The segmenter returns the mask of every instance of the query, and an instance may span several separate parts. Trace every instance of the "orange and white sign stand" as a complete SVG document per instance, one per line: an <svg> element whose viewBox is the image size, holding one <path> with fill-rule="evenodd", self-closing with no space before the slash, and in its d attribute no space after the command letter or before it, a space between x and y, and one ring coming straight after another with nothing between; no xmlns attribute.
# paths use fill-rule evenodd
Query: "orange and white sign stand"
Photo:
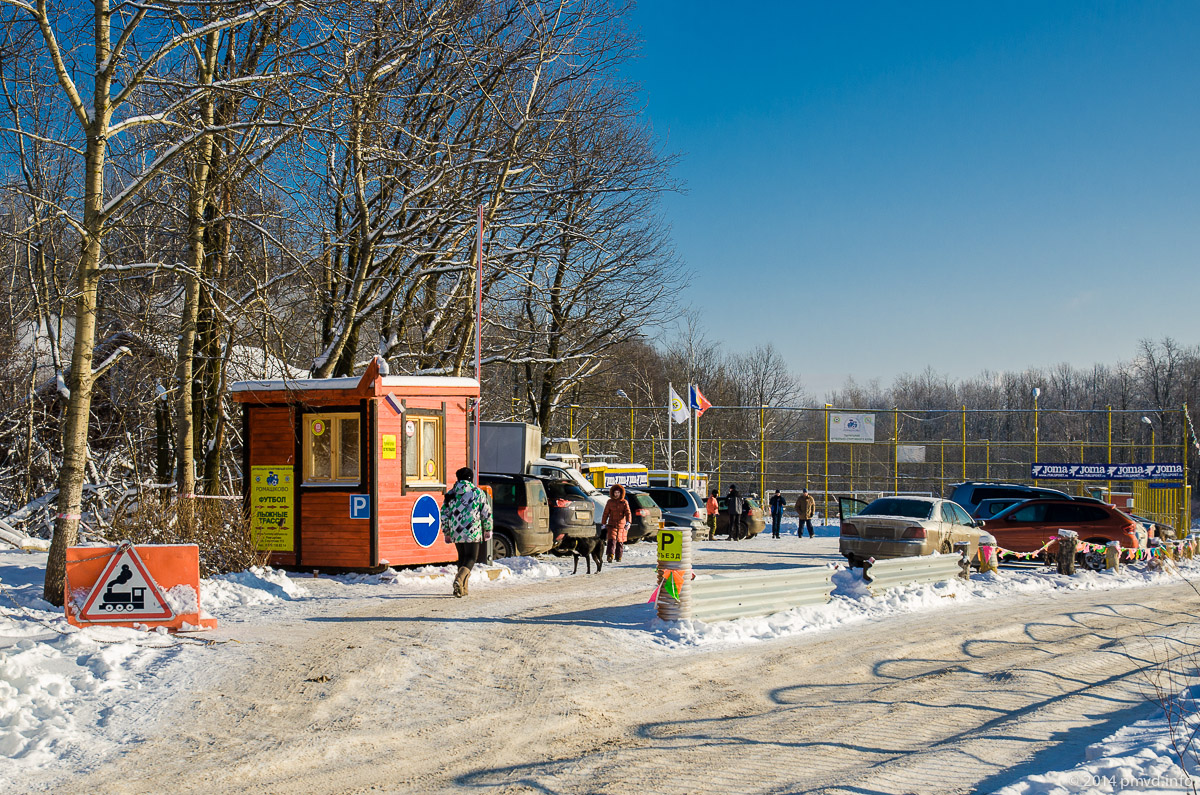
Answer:
<svg viewBox="0 0 1200 795"><path fill-rule="evenodd" d="M92 625L166 627L174 631L216 628L216 619L200 616L199 554L197 545L153 545L137 546L123 544L115 547L72 547L67 550L65 608L67 621L76 627Z"/></svg>

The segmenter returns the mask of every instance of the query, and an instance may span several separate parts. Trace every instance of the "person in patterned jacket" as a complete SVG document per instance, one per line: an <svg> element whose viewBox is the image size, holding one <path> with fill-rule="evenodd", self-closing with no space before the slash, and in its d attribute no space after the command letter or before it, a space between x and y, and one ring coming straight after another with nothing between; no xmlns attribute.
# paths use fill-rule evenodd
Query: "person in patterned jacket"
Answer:
<svg viewBox="0 0 1200 795"><path fill-rule="evenodd" d="M455 544L458 554L458 571L454 580L453 595L458 598L468 595L468 582L471 571L482 553L484 543L492 537L493 519L490 501L485 493L473 483L473 470L467 466L456 471L457 481L451 489L445 493L442 509L443 533L446 541Z"/></svg>

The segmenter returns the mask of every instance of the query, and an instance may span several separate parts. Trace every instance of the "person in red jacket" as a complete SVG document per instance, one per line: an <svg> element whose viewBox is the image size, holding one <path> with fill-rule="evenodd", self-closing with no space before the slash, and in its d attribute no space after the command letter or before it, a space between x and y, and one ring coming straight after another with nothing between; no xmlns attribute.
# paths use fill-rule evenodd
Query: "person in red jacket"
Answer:
<svg viewBox="0 0 1200 795"><path fill-rule="evenodd" d="M707 522L709 530L708 539L712 541L715 537L716 525L716 518L719 511L718 494L718 489L712 489L706 503Z"/></svg>
<svg viewBox="0 0 1200 795"><path fill-rule="evenodd" d="M605 529L607 540L607 553L606 558L609 563L615 561L620 562L622 558L624 545L627 539L628 526L632 518L631 509L625 497L625 488L617 483L610 488L610 499L604 510L601 523Z"/></svg>

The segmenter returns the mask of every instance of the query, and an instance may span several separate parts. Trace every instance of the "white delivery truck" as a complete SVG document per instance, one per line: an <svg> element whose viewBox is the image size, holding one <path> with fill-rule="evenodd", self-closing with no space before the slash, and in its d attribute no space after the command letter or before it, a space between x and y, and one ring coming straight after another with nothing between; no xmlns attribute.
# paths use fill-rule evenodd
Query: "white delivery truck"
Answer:
<svg viewBox="0 0 1200 795"><path fill-rule="evenodd" d="M586 493L593 504L594 520L598 525L609 497L600 491L576 468L562 461L543 458L541 454L541 432L538 426L513 422L480 422L481 444L479 450L478 465L481 472L496 473L521 473L571 482L576 485Z"/></svg>

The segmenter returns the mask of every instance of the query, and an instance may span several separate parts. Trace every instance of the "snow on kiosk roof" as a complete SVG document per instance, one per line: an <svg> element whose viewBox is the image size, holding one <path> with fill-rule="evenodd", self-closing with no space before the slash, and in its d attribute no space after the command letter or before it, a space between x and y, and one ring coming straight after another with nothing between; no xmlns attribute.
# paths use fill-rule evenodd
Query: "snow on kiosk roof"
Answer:
<svg viewBox="0 0 1200 795"><path fill-rule="evenodd" d="M422 565L455 561L456 549L441 538L439 506L456 469L469 465L468 428L471 407L480 392L477 380L462 377L382 376L377 358L360 378L250 380L232 384L232 396L243 410L243 495L256 548L269 553L272 565L301 570L380 570L388 566Z"/></svg>

